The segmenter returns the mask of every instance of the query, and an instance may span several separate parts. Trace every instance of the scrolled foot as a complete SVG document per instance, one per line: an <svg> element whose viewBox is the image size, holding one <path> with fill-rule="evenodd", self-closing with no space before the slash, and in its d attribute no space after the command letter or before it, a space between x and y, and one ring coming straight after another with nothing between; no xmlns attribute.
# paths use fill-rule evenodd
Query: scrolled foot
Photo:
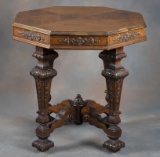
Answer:
<svg viewBox="0 0 160 157"><path fill-rule="evenodd" d="M38 148L36 149L43 152L48 150L52 147L54 147L54 143L51 141L47 139L48 140L43 140L37 139L39 140L34 141L32 144L33 147Z"/></svg>
<svg viewBox="0 0 160 157"><path fill-rule="evenodd" d="M120 150L121 148L125 147L125 143L123 141L117 140L109 140L105 142L104 141L103 147L108 149L108 150L112 152L116 152Z"/></svg>

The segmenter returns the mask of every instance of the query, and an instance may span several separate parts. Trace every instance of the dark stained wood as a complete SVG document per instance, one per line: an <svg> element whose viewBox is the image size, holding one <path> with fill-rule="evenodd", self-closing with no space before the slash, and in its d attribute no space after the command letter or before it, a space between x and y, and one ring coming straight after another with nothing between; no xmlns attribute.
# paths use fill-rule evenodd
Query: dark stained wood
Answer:
<svg viewBox="0 0 160 157"><path fill-rule="evenodd" d="M121 121L119 116L120 112L119 111L121 95L122 87L124 78L128 75L128 71L122 66L120 62L121 60L122 59L126 57L126 55L123 51L123 48L119 48L117 49L106 51L108 50L106 50L100 53L99 57L103 60L105 69L102 71L102 75L106 78L107 90L106 95L107 93L106 99L108 102L107 106L109 110L107 121L108 124L109 122L109 127L108 129L114 134L110 134L107 136L111 139L107 141L106 141L103 146L110 150L114 152L118 151L119 149L125 146L124 142L123 142L117 139L122 135L120 134L121 130L119 126L118 128L118 125ZM118 137L117 135L118 133Z"/></svg>
<svg viewBox="0 0 160 157"><path fill-rule="evenodd" d="M48 125L51 129L52 132L56 129L70 122L71 122L71 121L75 115L75 110L74 108L70 106L71 107L64 107L56 116L56 117L52 122L48 123Z"/></svg>
<svg viewBox="0 0 160 157"><path fill-rule="evenodd" d="M110 126L108 122L107 121L108 116L102 118L101 114L106 113L104 114L108 115L110 110L109 109L107 106L103 106L99 104L92 100L89 100L83 101L81 95L77 95L77 96L74 101L70 100L67 100L63 101L59 104L47 107L49 108L47 109L53 113L56 113L56 118L52 121L47 124L47 125L51 130L51 132L60 127L70 122L74 122L76 125L80 125L84 122L88 122L91 125L93 125L103 130L109 137L113 136L119 138L121 134L121 130L120 129L115 132L109 129Z"/></svg>
<svg viewBox="0 0 160 157"><path fill-rule="evenodd" d="M146 25L141 14L138 13L121 10L104 7L61 7L53 7L41 9L22 12L17 15L14 21L13 26L13 39L35 45L36 46L40 46L45 48L62 49L98 49L107 50L120 47L131 44L144 41L146 40L145 29Z"/></svg>
<svg viewBox="0 0 160 157"><path fill-rule="evenodd" d="M41 151L45 151L54 146L54 144L52 141L48 140L48 138L50 135L50 129L47 125L50 121L50 115L49 117L50 112L48 109L50 100L51 100L50 90L51 86L52 78L57 75L57 71L52 68L54 60L58 57L58 53L54 51L38 47L37 46L36 51L32 56L38 59L38 65L34 68L32 69L30 73L35 79L37 91L38 101L39 111L36 113L38 113L38 117L36 120L36 121L41 124L37 127L36 131L36 135L37 135L39 139L33 142L33 147L35 147L39 150Z"/></svg>
<svg viewBox="0 0 160 157"><path fill-rule="evenodd" d="M36 133L40 139L34 142L33 141L33 146L42 151L48 150L49 148L53 146L53 143L47 139L51 132L65 124L69 122L73 122L78 125L82 124L84 122L88 122L90 124L102 129L106 133L110 139L103 144L103 146L112 151L115 152L125 146L124 142L117 139L121 136L121 128L116 125L120 123L120 119L119 115L120 113L119 109L123 79L128 75L128 71L120 64L120 60L126 57L126 55L123 51L123 48L121 48L110 50L106 50L100 53L99 57L103 60L105 69L102 71L102 75L106 78L107 88L106 95L106 99L109 103L105 106L101 105L92 100L83 101L82 97L79 94L74 101L68 100L63 101L59 104L52 106L48 105L51 98L50 93L51 84L52 78L58 73L52 68L53 62L58 55L54 50L50 50L38 47L37 46L36 52L32 55L38 59L39 64L31 71L31 75L35 77L38 97L39 108L37 121L41 125L37 128ZM56 119L50 116L51 113L57 113ZM102 118L101 115L102 113L106 113L106 117Z"/></svg>
<svg viewBox="0 0 160 157"><path fill-rule="evenodd" d="M60 6L58 7L53 7L27 11L18 13L13 23L13 39L23 42L31 44L36 46L36 51L33 55L38 61L38 65L31 70L31 75L35 78L38 100L38 117L36 120L40 125L36 128L36 133L38 140L34 141L32 145L41 151L45 151L54 146L54 143L48 139L51 132L60 127L71 122L79 125L87 121L89 124L101 129L106 133L109 138L102 146L113 152L119 151L125 144L124 142L119 140L122 132L121 128L117 125L121 122L120 115L120 102L123 83L124 78L128 75L128 71L121 65L121 60L127 56L123 51L123 47L132 44L145 41L146 39L146 25L141 14L138 13L121 10L104 7L64 7ZM97 50L95 49L103 50L99 56L103 61L104 65L104 69L102 73L106 80L107 91L105 91L107 104L105 105L101 105L92 100L86 100L85 102L79 94L74 100L66 100L56 105L50 105L51 95L50 93L52 78L58 74L53 67L54 60L58 57L58 53L53 49L90 50ZM56 117L52 117L52 113L56 114ZM101 117L103 113L106 117Z"/></svg>

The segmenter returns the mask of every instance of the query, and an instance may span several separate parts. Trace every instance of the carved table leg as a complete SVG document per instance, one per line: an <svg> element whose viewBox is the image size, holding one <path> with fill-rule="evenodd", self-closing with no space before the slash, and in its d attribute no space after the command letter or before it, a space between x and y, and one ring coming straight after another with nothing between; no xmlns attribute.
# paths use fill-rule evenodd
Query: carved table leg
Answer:
<svg viewBox="0 0 160 157"><path fill-rule="evenodd" d="M36 52L34 52L33 57L37 58L38 60L38 65L34 68L32 69L30 73L35 79L37 91L38 101L39 110L37 113L39 114L37 119L36 120L40 125L38 126L36 130L36 134L38 138L38 140L34 141L32 145L34 147L41 151L45 151L54 146L54 144L52 141L48 140L48 138L50 135L51 130L50 129L47 125L48 122L50 122L50 111L48 110L50 99L51 101L50 90L51 86L52 78L57 75L57 71L52 68L54 60L58 57L58 53L53 50L43 48L39 47L36 47Z"/></svg>
<svg viewBox="0 0 160 157"><path fill-rule="evenodd" d="M118 123L122 122L121 121L119 115L119 110L121 94L123 82L123 79L128 75L128 71L122 66L120 62L121 60L122 59L126 57L126 55L123 51L123 48L119 48L117 49L110 50L108 51L104 51L100 53L99 57L103 60L105 69L102 71L102 75L106 78L107 89L106 94L107 94L106 99L108 101L108 105L109 111L108 118L106 118L107 123L109 124L109 128L108 129L113 133L109 134L108 133L109 140L104 143L103 146L113 152L115 152L119 150L126 145L125 144L125 143L117 139L121 136L121 130L119 126L118 128Z"/></svg>

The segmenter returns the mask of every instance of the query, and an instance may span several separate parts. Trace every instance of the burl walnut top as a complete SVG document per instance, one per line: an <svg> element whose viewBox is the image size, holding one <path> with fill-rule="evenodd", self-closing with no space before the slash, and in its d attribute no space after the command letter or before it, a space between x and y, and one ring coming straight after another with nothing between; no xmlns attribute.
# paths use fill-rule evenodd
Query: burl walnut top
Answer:
<svg viewBox="0 0 160 157"><path fill-rule="evenodd" d="M107 49L107 50L124 46L135 43L144 41L146 40L145 29L146 26L144 21L142 15L138 13L121 10L104 7L64 7L61 6L57 7L53 7L41 9L22 12L18 13L14 21L13 26L13 39L24 42L32 44L36 46L40 46L45 48L62 49Z"/></svg>

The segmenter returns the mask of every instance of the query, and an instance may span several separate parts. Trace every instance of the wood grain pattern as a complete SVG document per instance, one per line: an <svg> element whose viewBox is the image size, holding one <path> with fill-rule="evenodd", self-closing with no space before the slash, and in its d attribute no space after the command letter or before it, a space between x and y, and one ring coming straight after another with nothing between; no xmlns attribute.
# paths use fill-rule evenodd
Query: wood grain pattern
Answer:
<svg viewBox="0 0 160 157"><path fill-rule="evenodd" d="M49 110L53 113L57 113L56 114L60 112L63 108L71 106L69 101L65 100L66 101L63 101L60 103L56 105L50 106L49 105L48 110Z"/></svg>
<svg viewBox="0 0 160 157"><path fill-rule="evenodd" d="M69 122L69 119L71 115L73 117L75 113L74 107L73 109L70 105L70 107L66 107L66 106L62 109L61 110L56 116L56 117L52 122L48 123L48 125L51 129L52 132L56 129L60 127Z"/></svg>
<svg viewBox="0 0 160 157"><path fill-rule="evenodd" d="M106 113L107 115L109 112L109 110L107 106L104 106L99 104L94 101L90 100L87 100L89 101L85 101L87 102L87 106L90 107L95 108L98 114Z"/></svg>
<svg viewBox="0 0 160 157"><path fill-rule="evenodd" d="M13 39L23 42L37 46L43 47L45 48L49 48L51 37L49 35L39 32L27 29L20 28L16 27L14 27L13 30ZM34 37L34 35L38 36L42 36L41 37L45 39L43 40L36 40L38 39L34 40L30 39ZM26 35L23 36L20 32L24 32L29 34L31 35L27 35L31 37L24 36Z"/></svg>
<svg viewBox="0 0 160 157"><path fill-rule="evenodd" d="M45 48L58 49L86 49L94 50L96 49L107 50L124 46L144 41L146 40L145 29L146 25L144 21L142 16L138 13L115 9L104 7L64 7L53 7L41 9L22 12L17 15L14 21L13 26L13 39L35 45L36 46L40 46ZM41 40L39 41L35 40L31 40L20 34L21 30L35 35L41 36L46 40ZM139 35L135 36L138 31ZM115 40L119 38L121 40Z"/></svg>
<svg viewBox="0 0 160 157"><path fill-rule="evenodd" d="M36 120L40 125L36 128L36 133L38 140L34 141L32 145L41 151L45 151L54 146L54 143L48 139L51 132L65 124L73 121L76 125L80 125L84 122L87 122L92 125L103 130L110 139L103 144L104 147L113 152L118 151L125 146L124 142L119 140L122 130L118 125L121 121L119 114L120 114L120 104L123 82L124 78L128 75L128 71L121 65L121 60L127 56L123 51L123 47L132 44L142 42L146 40L146 25L141 14L138 13L121 10L104 7L93 7L59 6L57 7L52 7L22 12L18 13L13 23L13 39L23 42L31 44L36 46L36 51L33 55L38 61L38 65L32 69L30 74L35 78L38 101L38 117ZM99 56L103 61L104 65L104 69L102 73L106 80L107 90L105 91L107 104L104 106L99 104L94 101L90 100L83 101L82 97L78 94L75 100L66 100L56 105L52 106L49 103L51 99L51 95L50 92L52 79L57 73L53 66L54 60L58 57L58 53L54 49L88 50L103 50ZM56 113L56 118L52 117L51 113Z"/></svg>
<svg viewBox="0 0 160 157"><path fill-rule="evenodd" d="M124 33L119 33L115 35L112 35L108 37L108 49L112 49L121 47L133 44L141 41L145 41L146 39L146 33L145 28L141 28L139 29L135 29L130 31L122 32Z"/></svg>

